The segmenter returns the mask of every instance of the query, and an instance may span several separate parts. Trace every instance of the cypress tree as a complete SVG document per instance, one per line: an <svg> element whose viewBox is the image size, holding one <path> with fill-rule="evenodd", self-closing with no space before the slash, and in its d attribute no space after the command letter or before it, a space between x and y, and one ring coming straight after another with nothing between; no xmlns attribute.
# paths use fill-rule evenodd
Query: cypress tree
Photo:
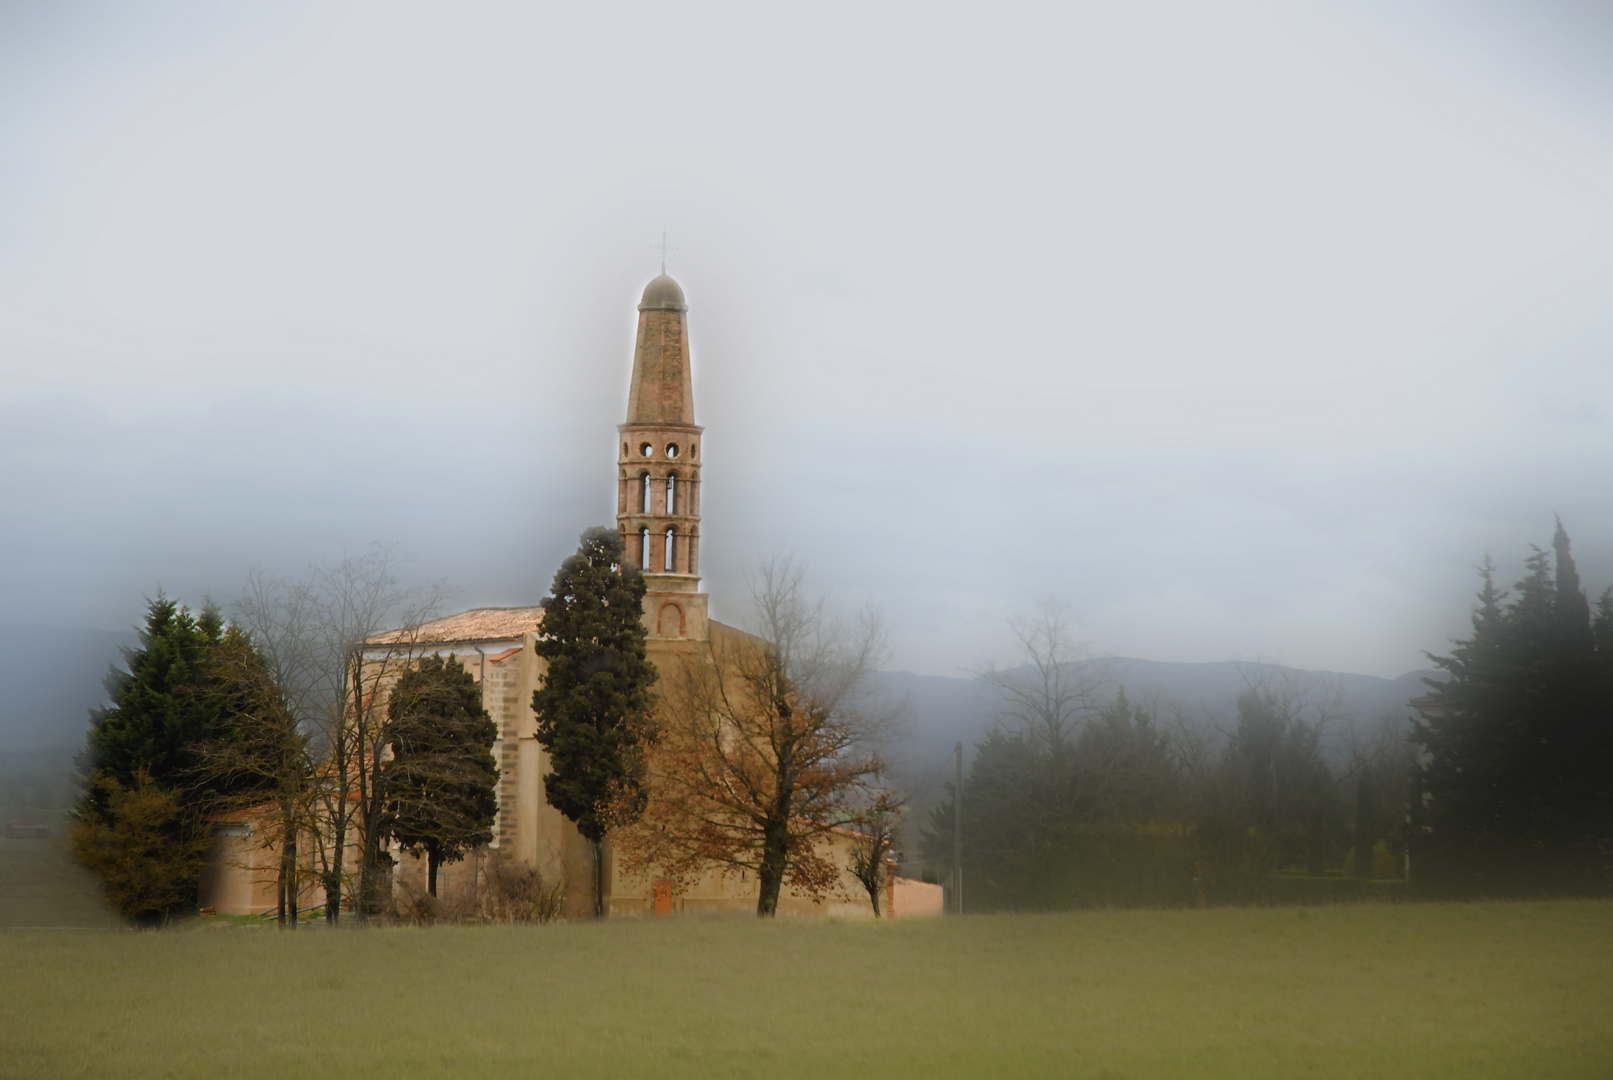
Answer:
<svg viewBox="0 0 1613 1080"><path fill-rule="evenodd" d="M496 788L498 773L491 751L498 734L496 725L483 706L481 689L456 658L433 655L401 675L390 696L384 737L394 754L385 774L387 808L391 834L407 852L424 852L428 860L428 893L435 898L439 866L462 859L467 849L489 842L497 809Z"/></svg>
<svg viewBox="0 0 1613 1080"><path fill-rule="evenodd" d="M621 537L613 528L593 527L582 534L578 551L561 564L544 605L544 618L536 652L548 662L541 686L533 695L538 740L550 757L550 771L544 776L546 801L570 819L593 847L593 914L603 916L603 840L612 827L640 817L647 800L644 753L652 733L648 721L657 671L647 657L642 611L645 583L639 569L626 559Z"/></svg>

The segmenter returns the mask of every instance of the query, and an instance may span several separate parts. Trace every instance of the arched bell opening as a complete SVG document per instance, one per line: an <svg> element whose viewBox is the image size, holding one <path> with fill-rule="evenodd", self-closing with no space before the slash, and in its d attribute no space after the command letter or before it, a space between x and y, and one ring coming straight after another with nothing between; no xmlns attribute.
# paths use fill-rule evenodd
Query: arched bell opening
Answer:
<svg viewBox="0 0 1613 1080"><path fill-rule="evenodd" d="M683 637L687 635L686 616L681 606L673 603L664 603L657 615L656 632L658 636L672 636Z"/></svg>

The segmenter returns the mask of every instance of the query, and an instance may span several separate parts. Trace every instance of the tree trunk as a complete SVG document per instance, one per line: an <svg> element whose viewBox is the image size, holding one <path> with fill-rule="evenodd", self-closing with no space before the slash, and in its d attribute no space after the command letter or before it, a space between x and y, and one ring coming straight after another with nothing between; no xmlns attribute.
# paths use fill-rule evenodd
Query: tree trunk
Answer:
<svg viewBox="0 0 1613 1080"><path fill-rule="evenodd" d="M593 914L596 919L602 919L604 915L603 893L604 889L604 864L601 840L591 840L591 845L593 869Z"/></svg>
<svg viewBox="0 0 1613 1080"><path fill-rule="evenodd" d="M348 827L348 748L346 732L338 730L332 762L337 778L338 789L334 801L329 839L332 846L332 852L323 883L325 891L325 910L327 926L337 926L341 909L343 868Z"/></svg>
<svg viewBox="0 0 1613 1080"><path fill-rule="evenodd" d="M384 809L386 799L381 757L382 747L378 741L370 743L367 725L360 725L358 750L361 779L361 798L359 810L363 820L363 858L360 870L360 904L366 918L372 918L383 913L386 908L387 873L392 867L391 857L383 849L387 828ZM365 750L369 750L367 763Z"/></svg>
<svg viewBox="0 0 1613 1080"><path fill-rule="evenodd" d="M364 852L360 875L360 905L363 915L368 918L380 915L384 910L385 874L382 860L386 857L381 850L381 837L372 834L367 829L364 841Z"/></svg>
<svg viewBox="0 0 1613 1080"><path fill-rule="evenodd" d="M300 895L297 868L298 853L296 825L293 816L289 809L285 813L284 866L285 892L287 900L289 927L293 931L297 930Z"/></svg>
<svg viewBox="0 0 1613 1080"><path fill-rule="evenodd" d="M347 831L346 810L346 794L344 790L336 800L328 840L332 849L322 882L325 893L325 914L327 926L338 926L341 911L343 871ZM346 757L342 754L337 769L342 768Z"/></svg>
<svg viewBox="0 0 1613 1080"><path fill-rule="evenodd" d="M859 855L853 870L868 893L874 917L881 918L880 894L885 884L885 857L890 842L877 834L870 842L866 863L861 861L863 856Z"/></svg>
<svg viewBox="0 0 1613 1080"><path fill-rule="evenodd" d="M435 899L437 895L437 886L439 859L437 853L428 849L428 895Z"/></svg>
<svg viewBox="0 0 1613 1080"><path fill-rule="evenodd" d="M362 823L358 892L356 908L360 918L365 920L377 913L374 909L376 850L377 846L376 827L378 822L374 814L369 765L366 759L367 737L362 696L362 671L359 660L355 657L352 663L352 684L354 715L354 747L359 785L358 813Z"/></svg>
<svg viewBox="0 0 1613 1080"><path fill-rule="evenodd" d="M1312 809L1309 832L1308 873L1311 876L1322 876L1325 870L1325 823L1322 810L1319 804Z"/></svg>
<svg viewBox="0 0 1613 1080"><path fill-rule="evenodd" d="M783 878L787 868L788 842L787 832L784 826L770 825L765 829L762 859L758 871L760 887L757 910L758 917L772 918L776 916Z"/></svg>
<svg viewBox="0 0 1613 1080"><path fill-rule="evenodd" d="M1373 875L1373 845L1376 838L1371 823L1371 775L1364 767L1357 779L1355 818L1355 876L1370 879Z"/></svg>

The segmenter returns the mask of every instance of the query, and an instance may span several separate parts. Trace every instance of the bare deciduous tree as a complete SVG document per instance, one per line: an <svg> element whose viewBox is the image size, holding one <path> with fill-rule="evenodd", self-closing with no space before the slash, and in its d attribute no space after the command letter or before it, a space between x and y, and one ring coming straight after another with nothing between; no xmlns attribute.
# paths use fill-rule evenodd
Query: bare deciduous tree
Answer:
<svg viewBox="0 0 1613 1080"><path fill-rule="evenodd" d="M874 917L881 917L881 896L890 879L890 864L896 836L896 817L893 813L872 814L851 831L856 834L849 868L868 894Z"/></svg>
<svg viewBox="0 0 1613 1080"><path fill-rule="evenodd" d="M305 579L281 579L256 570L249 575L247 592L231 607L235 622L246 630L273 673L311 746L311 826L328 921L339 920L342 898L355 876L346 859L351 837L356 831L361 858L357 876L360 914L378 913L389 857L384 850L384 793L380 790L384 755L384 690L416 658L420 626L435 613L446 592L440 583L419 587L403 586L398 577L399 558L392 547L377 544L364 554L313 567Z"/></svg>
<svg viewBox="0 0 1613 1080"><path fill-rule="evenodd" d="M1093 662L1086 647L1075 639L1067 606L1051 596L1040 603L1035 614L1029 617L1013 616L1008 625L1019 646L1018 662L1006 668L989 662L970 673L998 696L1001 709L1000 721L1024 735L1038 749L1052 757L1061 757L1071 746L1083 723L1103 706L1101 698L1108 681L1103 665Z"/></svg>
<svg viewBox="0 0 1613 1080"><path fill-rule="evenodd" d="M226 735L197 745L195 774L202 785L220 792L214 801L216 811L254 811L256 847L277 852L277 917L280 927L296 930L303 877L299 856L300 841L304 835L317 835L319 825L314 817L308 739L297 714L263 653L253 646L249 634L239 626L229 626L213 654L208 688L229 725ZM260 812L266 802L274 811Z"/></svg>
<svg viewBox="0 0 1613 1080"><path fill-rule="evenodd" d="M970 672L998 698L997 728L1024 740L1035 776L1025 779L1041 796L1024 802L1015 848L1052 860L1052 844L1065 824L1077 817L1079 792L1070 775L1075 742L1085 724L1102 710L1108 680L1104 665L1093 661L1085 644L1076 639L1068 606L1051 595L1039 603L1034 615L1011 617L1008 626L1018 646L1017 662L1003 668L990 661Z"/></svg>
<svg viewBox="0 0 1613 1080"><path fill-rule="evenodd" d="M629 870L655 870L672 876L713 870L756 875L759 882L758 916L775 915L785 882L818 899L829 895L843 868L824 853L824 842L836 828L855 828L892 813L896 797L880 785L886 770L878 748L893 715L866 708L860 696L866 679L886 655L886 635L877 614L868 609L851 625L828 617L824 600L806 595L802 569L786 558L763 564L750 578L757 637L717 628L693 661L663 674L658 741L651 755L651 798L642 820L620 838Z"/></svg>

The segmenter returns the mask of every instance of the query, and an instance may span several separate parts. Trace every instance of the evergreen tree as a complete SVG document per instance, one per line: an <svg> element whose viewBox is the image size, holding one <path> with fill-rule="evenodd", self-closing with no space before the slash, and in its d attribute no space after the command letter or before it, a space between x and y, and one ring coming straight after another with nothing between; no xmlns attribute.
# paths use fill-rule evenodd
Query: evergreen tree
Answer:
<svg viewBox="0 0 1613 1080"><path fill-rule="evenodd" d="M993 730L974 747L974 756L963 782L962 852L969 908L976 911L1060 909L1075 904L1073 855L1067 842L1075 811L1068 797L1076 784L1072 770L1055 767L1051 748L1034 743L1025 734ZM933 808L922 840L926 861L950 877L953 857L954 803L956 791L949 799Z"/></svg>
<svg viewBox="0 0 1613 1080"><path fill-rule="evenodd" d="M994 730L976 747L963 792L963 853L970 906L976 910L1041 910L1100 904L1185 903L1191 878L1179 797L1180 774L1151 715L1128 700L1122 688L1111 703L1084 720L1073 738ZM951 799L933 809L922 841L927 863L951 869L954 804Z"/></svg>
<svg viewBox="0 0 1613 1080"><path fill-rule="evenodd" d="M1579 581L1566 532L1559 521L1551 553L1535 548L1513 598L1495 586L1492 566L1486 561L1470 639L1456 641L1450 656L1430 658L1450 675L1444 683L1431 682L1435 705L1415 727L1413 738L1422 751L1416 782L1413 872L1425 885L1473 893L1604 892L1609 890L1613 841L1613 597L1605 593L1594 618Z"/></svg>
<svg viewBox="0 0 1613 1080"><path fill-rule="evenodd" d="M126 671L113 670L105 681L114 705L94 711L85 750L77 759L86 781L70 839L74 850L107 884L109 898L123 914L144 922L159 922L195 902L205 838L203 818L239 778L209 774L198 748L229 737L229 707L216 689L215 657L224 639L223 619L209 606L199 616L160 594L149 605L138 648L125 650Z"/></svg>
<svg viewBox="0 0 1613 1080"><path fill-rule="evenodd" d="M384 737L394 755L385 772L386 802L391 834L407 852L424 852L428 860L428 893L436 897L438 869L443 863L460 861L468 849L489 842L497 809L496 788L498 773L491 751L498 734L496 725L482 705L482 690L456 658L433 655L404 673L391 691Z"/></svg>
<svg viewBox="0 0 1613 1080"><path fill-rule="evenodd" d="M1320 875L1329 861L1331 839L1342 831L1342 812L1335 781L1320 752L1321 725L1303 719L1303 703L1271 688L1250 687L1237 698L1238 724L1202 796L1198 838L1205 857L1205 886L1218 899L1243 900L1270 870L1303 865L1311 875Z"/></svg>
<svg viewBox="0 0 1613 1080"><path fill-rule="evenodd" d="M254 809L256 846L278 853L277 912L280 927L297 927L302 868L298 857L302 833L317 831L312 808L312 768L307 737L286 692L262 652L242 627L230 624L208 654L204 692L221 713L222 726L216 736L192 746L199 786L208 790L208 801L218 810ZM263 804L272 804L273 813L266 812Z"/></svg>
<svg viewBox="0 0 1613 1080"><path fill-rule="evenodd" d="M224 624L216 610L206 607L198 618L181 604L160 595L149 603L139 648L123 650L127 671L113 670L104 682L114 705L93 711L86 749L78 760L82 771L99 770L125 787L134 786L135 778L143 769L157 785L170 789L195 783L196 745L219 736L223 729L221 703L207 692L210 658L223 639Z"/></svg>
<svg viewBox="0 0 1613 1080"><path fill-rule="evenodd" d="M594 865L593 899L595 917L603 915L602 843L611 828L641 816L647 799L644 755L651 732L648 721L657 669L647 658L642 612L645 582L638 568L628 561L618 532L595 526L582 534L579 550L561 565L547 599L537 653L547 661L547 670L533 699L538 739L550 758L551 770L545 777L546 800L572 821L592 846Z"/></svg>
<svg viewBox="0 0 1613 1080"><path fill-rule="evenodd" d="M1147 823L1175 811L1178 774L1170 757L1165 736L1157 729L1151 713L1129 701L1122 686L1114 702L1097 713L1083 729L1074 746L1083 795L1083 808L1092 820L1119 823Z"/></svg>
<svg viewBox="0 0 1613 1080"><path fill-rule="evenodd" d="M78 860L100 878L107 900L116 911L143 925L162 925L175 913L194 907L207 844L205 824L173 791L160 787L146 771L140 769L127 785L105 772L94 771L87 780L85 802L69 833L69 846Z"/></svg>

